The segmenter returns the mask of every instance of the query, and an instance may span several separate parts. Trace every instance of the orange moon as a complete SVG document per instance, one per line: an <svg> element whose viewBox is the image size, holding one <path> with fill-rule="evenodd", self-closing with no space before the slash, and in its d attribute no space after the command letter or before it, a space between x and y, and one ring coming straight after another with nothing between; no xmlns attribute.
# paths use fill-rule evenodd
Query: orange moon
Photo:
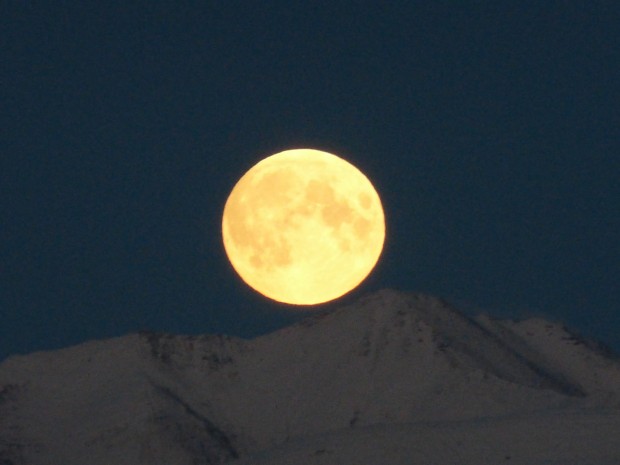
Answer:
<svg viewBox="0 0 620 465"><path fill-rule="evenodd" d="M222 223L222 232L225 251L233 267L247 284L260 293L276 301L298 305L313 305L336 299L359 285L373 269L381 253L385 237L385 219L379 196L368 178L354 166L336 155L313 149L295 149L281 152L263 159L244 174L234 187L225 204Z"/></svg>

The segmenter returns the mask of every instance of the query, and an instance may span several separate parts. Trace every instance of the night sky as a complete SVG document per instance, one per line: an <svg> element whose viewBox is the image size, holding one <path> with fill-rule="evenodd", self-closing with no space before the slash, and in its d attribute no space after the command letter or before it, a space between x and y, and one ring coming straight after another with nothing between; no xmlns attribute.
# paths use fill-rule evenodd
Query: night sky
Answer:
<svg viewBox="0 0 620 465"><path fill-rule="evenodd" d="M145 330L187 334L220 333L252 338L303 317L298 308L271 302L244 285L227 261L221 241L221 215L226 198L239 177L261 158L288 148L310 147L335 153L355 164L371 179L385 204L387 243L374 273L354 292L320 309L347 304L372 291L389 288L435 294L471 311L486 311L501 318L539 315L565 323L620 350L620 211L620 3L615 1L421 2L168 1L77 2L59 1L2 1L0 20L0 358Z"/></svg>

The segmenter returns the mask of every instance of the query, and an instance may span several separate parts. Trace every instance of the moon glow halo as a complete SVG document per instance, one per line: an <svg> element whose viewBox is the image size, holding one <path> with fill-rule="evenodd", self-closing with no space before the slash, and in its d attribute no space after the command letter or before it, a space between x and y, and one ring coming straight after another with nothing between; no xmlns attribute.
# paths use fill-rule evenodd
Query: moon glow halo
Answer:
<svg viewBox="0 0 620 465"><path fill-rule="evenodd" d="M380 198L368 178L354 166L341 158L326 152L310 149L294 149L272 155L255 164L237 183L227 199L222 220L222 232L225 251L233 267L246 283L260 293L276 301L298 305L312 305L336 299L359 285L373 269L381 253L385 237L385 220Z"/></svg>

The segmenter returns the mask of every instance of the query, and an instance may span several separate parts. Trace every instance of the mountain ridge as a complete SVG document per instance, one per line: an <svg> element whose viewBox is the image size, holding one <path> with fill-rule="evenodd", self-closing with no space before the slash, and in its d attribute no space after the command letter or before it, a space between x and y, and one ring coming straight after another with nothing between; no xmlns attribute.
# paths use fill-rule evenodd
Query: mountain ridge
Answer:
<svg viewBox="0 0 620 465"><path fill-rule="evenodd" d="M293 325L251 340L219 335L184 336L142 332L108 340L92 341L71 348L11 357L0 363L0 461L1 465L90 464L216 464L240 461L310 438L334 432L350 442L355 430L370 431L380 425L413 425L410 430L463 422L475 426L483 419L520 418L552 411L556 415L584 411L620 411L620 364L617 359L595 349L595 345L576 340L560 326L540 319L517 322L466 315L439 298L385 289L330 312L311 316ZM325 459L320 453L309 461Z"/></svg>

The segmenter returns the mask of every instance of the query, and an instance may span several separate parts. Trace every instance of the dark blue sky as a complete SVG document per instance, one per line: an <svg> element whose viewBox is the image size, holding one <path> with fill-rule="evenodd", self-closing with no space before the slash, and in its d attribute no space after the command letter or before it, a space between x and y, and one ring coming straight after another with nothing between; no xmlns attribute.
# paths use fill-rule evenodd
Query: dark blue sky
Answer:
<svg viewBox="0 0 620 465"><path fill-rule="evenodd" d="M347 303L368 292L386 287L430 293L501 316L537 313L563 322L620 350L619 264L620 86L620 3L609 2L444 2L247 2L230 1L2 2L0 14L0 357L147 329L191 334L216 332L251 337L296 319L287 306L271 303L244 286L226 260L220 237L220 217L227 196L237 179L260 158L284 149L307 146L337 153L358 166L376 185L386 209L387 244L375 272L355 292L332 305Z"/></svg>

